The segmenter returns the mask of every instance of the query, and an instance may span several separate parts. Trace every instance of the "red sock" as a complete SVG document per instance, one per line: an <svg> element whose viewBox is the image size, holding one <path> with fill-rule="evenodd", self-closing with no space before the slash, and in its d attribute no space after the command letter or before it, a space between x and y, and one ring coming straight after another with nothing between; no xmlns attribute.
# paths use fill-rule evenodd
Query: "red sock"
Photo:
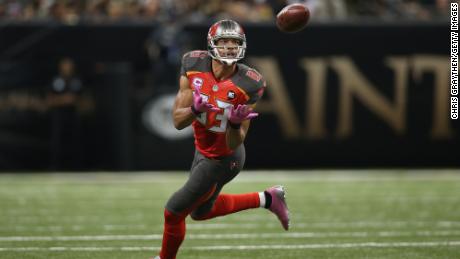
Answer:
<svg viewBox="0 0 460 259"><path fill-rule="evenodd" d="M166 209L165 208L164 215L165 220L163 236L162 247L160 253L160 259L175 259L178 250L185 237L186 228L185 219L189 214L192 211L203 202L210 198L216 189L216 185L213 185L210 190L201 197L189 208L182 212L178 215L176 215Z"/></svg>
<svg viewBox="0 0 460 259"><path fill-rule="evenodd" d="M204 220L233 213L244 210L252 208L256 208L260 206L259 194L257 193L237 194L236 195L230 194L222 194L218 196L215 202L211 211L204 215L199 217L198 220Z"/></svg>
<svg viewBox="0 0 460 259"><path fill-rule="evenodd" d="M165 209L164 214L165 220L163 238L162 246L160 254L161 259L175 259L178 250L181 244L184 239L186 230L185 217L181 216L177 216Z"/></svg>

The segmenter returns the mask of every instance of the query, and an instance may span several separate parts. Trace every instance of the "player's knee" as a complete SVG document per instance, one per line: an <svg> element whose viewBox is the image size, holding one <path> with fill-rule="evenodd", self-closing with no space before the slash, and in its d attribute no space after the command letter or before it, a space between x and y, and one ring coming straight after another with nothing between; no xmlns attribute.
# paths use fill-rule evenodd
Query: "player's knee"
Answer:
<svg viewBox="0 0 460 259"><path fill-rule="evenodd" d="M165 223L170 224L177 224L184 220L184 217L180 215L175 214L167 209L165 209L164 212Z"/></svg>
<svg viewBox="0 0 460 259"><path fill-rule="evenodd" d="M201 221L207 219L203 216L205 215L201 213L199 213L196 211L195 211L190 214L190 215L193 220L197 221Z"/></svg>

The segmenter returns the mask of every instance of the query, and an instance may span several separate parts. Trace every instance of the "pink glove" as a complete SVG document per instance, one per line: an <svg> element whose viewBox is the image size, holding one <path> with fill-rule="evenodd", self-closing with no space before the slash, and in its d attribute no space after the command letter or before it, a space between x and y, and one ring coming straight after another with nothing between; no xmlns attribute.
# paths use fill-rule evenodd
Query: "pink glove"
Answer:
<svg viewBox="0 0 460 259"><path fill-rule="evenodd" d="M246 105L242 105L240 104L235 108L233 105L231 108L230 113L228 118L231 124L231 126L236 126L242 123L243 121L248 120L254 118L258 116L258 113L253 112L253 110L250 106Z"/></svg>
<svg viewBox="0 0 460 259"><path fill-rule="evenodd" d="M220 109L211 104L206 101L204 101L202 97L198 88L196 86L193 96L193 105L191 106L192 112L198 115L204 112L208 112L211 111L216 112L220 111Z"/></svg>

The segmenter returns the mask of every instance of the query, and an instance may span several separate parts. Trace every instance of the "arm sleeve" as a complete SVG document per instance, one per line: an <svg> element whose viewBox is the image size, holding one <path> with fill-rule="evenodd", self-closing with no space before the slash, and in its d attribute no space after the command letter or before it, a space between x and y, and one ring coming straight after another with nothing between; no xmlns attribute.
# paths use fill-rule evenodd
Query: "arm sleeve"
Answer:
<svg viewBox="0 0 460 259"><path fill-rule="evenodd" d="M190 52L187 53L183 55L181 64L180 75L185 76L187 76L187 72L189 68L187 65L188 65L189 61Z"/></svg>
<svg viewBox="0 0 460 259"><path fill-rule="evenodd" d="M259 100L261 99L264 93L266 86L266 81L263 79L262 79L253 90L248 93L249 97L249 99L247 102L247 104L254 104Z"/></svg>

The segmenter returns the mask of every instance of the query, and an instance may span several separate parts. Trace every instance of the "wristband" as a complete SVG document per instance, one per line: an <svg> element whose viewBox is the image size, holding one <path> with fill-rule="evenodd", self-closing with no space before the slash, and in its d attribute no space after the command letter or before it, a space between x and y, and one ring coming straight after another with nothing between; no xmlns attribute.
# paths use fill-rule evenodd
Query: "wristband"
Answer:
<svg viewBox="0 0 460 259"><path fill-rule="evenodd" d="M240 129L241 125L241 123L236 123L236 124L229 121L229 126L233 129Z"/></svg>
<svg viewBox="0 0 460 259"><path fill-rule="evenodd" d="M195 109L194 105L193 105L190 107L192 112L193 113L197 116L199 116L202 112L199 111Z"/></svg>

